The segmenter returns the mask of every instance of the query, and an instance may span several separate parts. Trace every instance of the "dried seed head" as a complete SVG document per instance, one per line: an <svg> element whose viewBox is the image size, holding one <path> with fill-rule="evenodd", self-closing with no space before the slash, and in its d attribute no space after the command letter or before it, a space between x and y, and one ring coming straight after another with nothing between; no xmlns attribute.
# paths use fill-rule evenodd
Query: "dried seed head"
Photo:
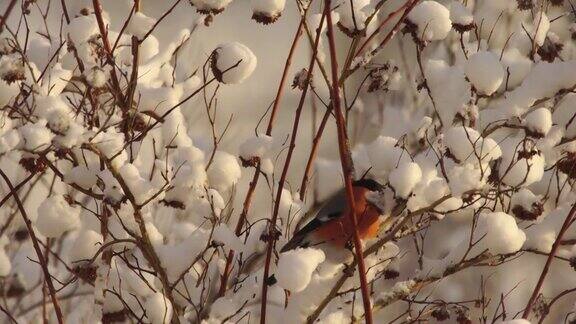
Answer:
<svg viewBox="0 0 576 324"><path fill-rule="evenodd" d="M549 306L547 302L544 299L543 295L539 295L539 296L534 303L532 308L534 313L537 318L542 318L549 313Z"/></svg>
<svg viewBox="0 0 576 324"><path fill-rule="evenodd" d="M523 10L529 10L533 8L534 8L534 4L533 0L517 0L517 5L518 9Z"/></svg>
<svg viewBox="0 0 576 324"><path fill-rule="evenodd" d="M474 29L475 25L474 23L464 25L464 24L453 23L452 26L457 32L462 33L469 31L473 29Z"/></svg>
<svg viewBox="0 0 576 324"><path fill-rule="evenodd" d="M21 280L19 275L15 275L17 276L10 278L9 282L5 283L8 287L4 288L6 292L3 292L3 297L6 297L10 298L22 296L26 291L26 290Z"/></svg>
<svg viewBox="0 0 576 324"><path fill-rule="evenodd" d="M337 25L338 28L346 35L352 38L359 36L365 36L366 34L366 30L364 29L361 30L357 29L350 29L346 27L340 22L338 22Z"/></svg>
<svg viewBox="0 0 576 324"><path fill-rule="evenodd" d="M276 227L272 228L268 231L265 231L261 234L260 239L260 240L264 242L268 242L271 240L275 240L275 241L279 239L281 235L281 233Z"/></svg>
<svg viewBox="0 0 576 324"><path fill-rule="evenodd" d="M84 282L92 284L95 282L96 277L96 273L97 267L88 263L85 263L74 268L73 270L74 274L76 274L78 278L82 279Z"/></svg>
<svg viewBox="0 0 576 324"><path fill-rule="evenodd" d="M9 84L13 83L13 82L25 79L25 67L24 62L19 55L13 54L15 55L5 55L0 58L0 77Z"/></svg>
<svg viewBox="0 0 576 324"><path fill-rule="evenodd" d="M457 316L456 320L458 324L472 324L472 322L469 316L468 312L465 308L461 307L456 309L457 315Z"/></svg>
<svg viewBox="0 0 576 324"><path fill-rule="evenodd" d="M280 18L286 4L286 0L251 0L252 10L252 19L256 20L256 21L265 25L271 24Z"/></svg>
<svg viewBox="0 0 576 324"><path fill-rule="evenodd" d="M576 271L576 257L571 257L569 261L570 266Z"/></svg>
<svg viewBox="0 0 576 324"><path fill-rule="evenodd" d="M473 14L469 8L465 5L459 2L454 2L450 4L450 19L452 23L452 28L456 30L457 32L462 33L471 30L475 27Z"/></svg>
<svg viewBox="0 0 576 324"><path fill-rule="evenodd" d="M561 42L553 40L551 37L546 37L543 45L538 48L537 52L543 61L546 61L552 63L556 58L560 58L560 54L564 46Z"/></svg>
<svg viewBox="0 0 576 324"><path fill-rule="evenodd" d="M254 12L252 16L252 19L256 21L265 25L267 25L276 22L281 16L281 12L279 12L275 14L270 15L269 13L261 12Z"/></svg>
<svg viewBox="0 0 576 324"><path fill-rule="evenodd" d="M388 268L384 270L384 278L387 279L394 279L398 277L399 276L399 272L395 269L388 269Z"/></svg>
<svg viewBox="0 0 576 324"><path fill-rule="evenodd" d="M2 37L4 38L0 38L0 55L5 55L10 54L15 52L16 50L12 44L13 41L10 39L6 37Z"/></svg>
<svg viewBox="0 0 576 324"><path fill-rule="evenodd" d="M189 0L190 4L195 7L199 13L204 14L210 14L215 15L221 13L227 6L232 0Z"/></svg>
<svg viewBox="0 0 576 324"><path fill-rule="evenodd" d="M398 89L398 87L401 77L398 67L391 62L388 62L382 65L375 65L369 69L369 77L370 82L368 86L368 92L383 91L385 92Z"/></svg>
<svg viewBox="0 0 576 324"><path fill-rule="evenodd" d="M201 9L197 8L197 12L204 15L216 15L224 11L224 8L220 9Z"/></svg>
<svg viewBox="0 0 576 324"><path fill-rule="evenodd" d="M443 306L438 307L432 311L431 316L435 318L436 320L440 321L444 321L449 319L450 317L450 313L445 305L441 305Z"/></svg>
<svg viewBox="0 0 576 324"><path fill-rule="evenodd" d="M305 68L303 68L297 73L296 74L294 78L292 83L292 87L293 89L297 88L301 90L303 90L307 85L310 80L311 80L312 76Z"/></svg>
<svg viewBox="0 0 576 324"><path fill-rule="evenodd" d="M122 310L120 311L108 313L104 313L102 316L102 322L105 323L110 323L125 322L127 318L127 312L126 310Z"/></svg>
<svg viewBox="0 0 576 324"><path fill-rule="evenodd" d="M203 22L206 27L209 27L213 21L214 17L213 15L209 14L210 15L206 15Z"/></svg>
<svg viewBox="0 0 576 324"><path fill-rule="evenodd" d="M28 239L29 235L28 230L24 228L17 230L14 234L15 241L22 242Z"/></svg>
<svg viewBox="0 0 576 324"><path fill-rule="evenodd" d="M422 50L427 44L427 42L423 40L418 37L418 26L412 22L408 19L404 19L404 27L400 31L404 34L410 34L415 44L417 44L419 49Z"/></svg>
<svg viewBox="0 0 576 324"><path fill-rule="evenodd" d="M568 177L572 179L576 179L576 153L571 152L567 154L567 156L561 159L557 162L557 168L562 172L568 175Z"/></svg>
<svg viewBox="0 0 576 324"><path fill-rule="evenodd" d="M239 158L243 167L247 168L250 167L256 167L259 162L260 162L260 158L255 156L251 157L248 159L245 158L241 156Z"/></svg>
<svg viewBox="0 0 576 324"><path fill-rule="evenodd" d="M520 205L516 205L512 210L513 215L522 220L527 220L531 221L535 220L540 216L542 215L543 211L543 204L540 202L537 202L533 203L530 210L525 209L524 207Z"/></svg>
<svg viewBox="0 0 576 324"><path fill-rule="evenodd" d="M46 163L42 160L38 158L32 157L25 157L20 160L19 163L24 169L33 174L43 172L47 167Z"/></svg>

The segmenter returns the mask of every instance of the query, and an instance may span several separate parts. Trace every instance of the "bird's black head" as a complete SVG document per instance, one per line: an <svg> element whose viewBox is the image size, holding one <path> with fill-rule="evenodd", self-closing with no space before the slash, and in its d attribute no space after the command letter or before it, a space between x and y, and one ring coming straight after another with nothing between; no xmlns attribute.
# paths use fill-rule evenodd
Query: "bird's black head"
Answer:
<svg viewBox="0 0 576 324"><path fill-rule="evenodd" d="M384 186L372 179L362 178L362 179L354 181L352 186L362 187L367 189L371 191L382 191L384 190Z"/></svg>

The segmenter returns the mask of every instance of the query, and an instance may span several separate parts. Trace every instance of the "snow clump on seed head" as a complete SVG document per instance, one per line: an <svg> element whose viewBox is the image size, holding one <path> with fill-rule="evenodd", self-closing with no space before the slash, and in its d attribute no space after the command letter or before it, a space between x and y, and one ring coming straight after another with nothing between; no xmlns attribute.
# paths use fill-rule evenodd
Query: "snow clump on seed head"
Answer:
<svg viewBox="0 0 576 324"><path fill-rule="evenodd" d="M492 254L506 254L518 251L523 245L526 239L525 233L519 229L513 216L510 215L503 212L481 213L479 224L480 232L485 234L482 240L485 247L489 249Z"/></svg>
<svg viewBox="0 0 576 324"><path fill-rule="evenodd" d="M473 14L472 14L471 10L458 1L453 1L450 5L450 19L453 24L453 26L466 29L472 27L474 20Z"/></svg>
<svg viewBox="0 0 576 324"><path fill-rule="evenodd" d="M403 163L397 168L392 171L389 176L390 185L394 188L396 195L402 198L406 199L420 181L422 177L422 172L420 166L416 163L410 162L408 163Z"/></svg>
<svg viewBox="0 0 576 324"><path fill-rule="evenodd" d="M416 33L418 38L424 41L436 41L446 38L452 27L452 23L450 19L450 11L443 5L435 1L423 1L415 7L408 16L409 21L417 27Z"/></svg>
<svg viewBox="0 0 576 324"><path fill-rule="evenodd" d="M283 288L292 292L299 292L304 290L310 283L313 271L325 260L325 255L323 251L318 249L308 248L303 249L299 248L298 249L287 251L281 255L278 264L278 268L276 276L279 285Z"/></svg>
<svg viewBox="0 0 576 324"><path fill-rule="evenodd" d="M67 231L76 228L80 223L79 215L80 213L80 208L71 206L62 195L53 195L42 202L38 208L38 218L36 224L36 226L41 234L47 237L57 238Z"/></svg>
<svg viewBox="0 0 576 324"><path fill-rule="evenodd" d="M237 84L241 83L249 77L255 70L257 63L257 58L249 48L242 44L237 42L230 42L232 43L221 44L213 51L212 56L211 67L214 75L218 81L227 84Z"/></svg>
<svg viewBox="0 0 576 324"><path fill-rule="evenodd" d="M544 137L549 132L552 127L552 115L549 109L543 107L535 110L526 115L526 117L524 120L524 124L527 128L530 135L537 137Z"/></svg>
<svg viewBox="0 0 576 324"><path fill-rule="evenodd" d="M491 95L499 88L505 77L505 72L496 55L491 52L481 51L471 55L467 62L464 69L466 75L475 88L480 94L487 95Z"/></svg>
<svg viewBox="0 0 576 324"><path fill-rule="evenodd" d="M275 22L280 17L285 6L285 0L252 0L251 3L253 14L252 18L258 22L264 24L269 24Z"/></svg>
<svg viewBox="0 0 576 324"><path fill-rule="evenodd" d="M233 0L190 0L191 4L197 8L197 11L203 14L217 14L223 11Z"/></svg>
<svg viewBox="0 0 576 324"><path fill-rule="evenodd" d="M211 165L208 171L208 179L210 186L218 190L224 191L230 188L237 183L241 176L242 171L236 157L223 151L216 151Z"/></svg>

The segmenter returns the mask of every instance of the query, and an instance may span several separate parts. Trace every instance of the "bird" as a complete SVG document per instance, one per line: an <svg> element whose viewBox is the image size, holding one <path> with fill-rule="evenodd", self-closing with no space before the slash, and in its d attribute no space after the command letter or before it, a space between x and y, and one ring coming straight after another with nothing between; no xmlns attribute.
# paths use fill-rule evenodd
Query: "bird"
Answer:
<svg viewBox="0 0 576 324"><path fill-rule="evenodd" d="M352 256L352 249L353 227L350 220L350 210L348 206L345 188L342 188L325 201L313 215L311 220L301 228L296 230L291 239L280 249L280 254L300 248L315 248L323 250L327 259L336 265L349 261ZM390 219L390 208L393 204L390 191L375 180L364 177L352 182L354 195L358 228L361 239L365 240L376 237L381 227L386 225ZM263 252L256 252L245 259L238 273L246 274L251 272L263 263Z"/></svg>
<svg viewBox="0 0 576 324"><path fill-rule="evenodd" d="M311 221L295 232L293 236L282 248L280 252L286 252L298 248L318 247L316 248L328 247L335 250L351 250L354 230L350 216L351 211L347 202L346 191L342 189L335 194L320 208ZM384 195L385 187L373 179L363 178L352 183L355 202L355 206L358 231L361 239L365 240L376 237L383 221L381 216L386 212L380 198Z"/></svg>

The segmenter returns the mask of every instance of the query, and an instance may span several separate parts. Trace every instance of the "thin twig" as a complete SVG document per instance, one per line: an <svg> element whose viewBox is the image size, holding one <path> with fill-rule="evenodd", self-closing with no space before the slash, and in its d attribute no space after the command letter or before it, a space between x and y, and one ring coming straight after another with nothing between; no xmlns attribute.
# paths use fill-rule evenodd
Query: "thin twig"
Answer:
<svg viewBox="0 0 576 324"><path fill-rule="evenodd" d="M260 323L265 324L267 301L268 280L272 258L272 253L274 249L277 237L276 232L276 227L280 204L284 188L293 153L296 146L296 141L301 114L309 87L310 82L310 78L313 72L317 56L321 33L317 32L312 57L309 62L307 79L303 89L295 115L291 136L290 143L285 161L280 179L277 185L277 191L274 203L274 208L272 216L268 225L268 241L266 253L266 259L264 267L264 278L262 286L262 294ZM329 9L325 8L325 14L322 16L319 29L321 29L325 17Z"/></svg>
<svg viewBox="0 0 576 324"><path fill-rule="evenodd" d="M567 216L553 244L549 255L543 268L537 283L527 304L525 308L522 316L524 319L528 319L529 315L542 287L551 265L555 255L562 242L562 238L572 224L574 220L576 213L576 202L572 207Z"/></svg>
<svg viewBox="0 0 576 324"><path fill-rule="evenodd" d="M316 157L319 146L320 140L323 134L324 130L332 111L331 107L330 109L326 109L325 113L313 140L312 146L305 168L303 177L301 182L299 194L301 200L304 200L306 194L307 186L309 181L309 177L311 172L313 163Z"/></svg>
<svg viewBox="0 0 576 324"><path fill-rule="evenodd" d="M56 293L48 267L48 265L39 244L31 222L14 186L2 169L0 169L0 176L2 177L9 188L20 212L23 218L32 242L44 275L44 280L48 288L51 299L56 315L59 324L64 323L64 320L61 309L59 305Z"/></svg>
<svg viewBox="0 0 576 324"><path fill-rule="evenodd" d="M271 136L273 128L277 111L281 101L288 74L297 45L301 37L306 17L306 10L302 15L289 52L284 67L282 76L279 84L266 130L266 135ZM260 162L257 162L255 169L253 178L249 185L249 187L243 204L243 208L236 225L235 232L236 236L240 236L244 227L254 193L260 177L261 169ZM232 249L227 256L225 269L221 277L221 281L218 295L223 296L227 288L228 279L232 270L232 265L235 253Z"/></svg>
<svg viewBox="0 0 576 324"><path fill-rule="evenodd" d="M12 0L8 5L4 13L0 18L0 33L4 30L4 26L9 17L9 16L15 5L17 1L18 0Z"/></svg>
<svg viewBox="0 0 576 324"><path fill-rule="evenodd" d="M328 36L331 62L332 82L331 96L336 120L338 135L338 142L341 164L345 182L347 203L350 211L347 216L350 218L353 228L353 240L358 269L366 323L370 324L373 323L371 308L369 288L366 276L366 268L364 262L362 243L359 235L354 192L352 185L354 169L344 117L340 101L340 96L337 60L336 55L336 49L332 21L330 7L331 9L331 0L325 0L325 10L327 10L327 18Z"/></svg>

